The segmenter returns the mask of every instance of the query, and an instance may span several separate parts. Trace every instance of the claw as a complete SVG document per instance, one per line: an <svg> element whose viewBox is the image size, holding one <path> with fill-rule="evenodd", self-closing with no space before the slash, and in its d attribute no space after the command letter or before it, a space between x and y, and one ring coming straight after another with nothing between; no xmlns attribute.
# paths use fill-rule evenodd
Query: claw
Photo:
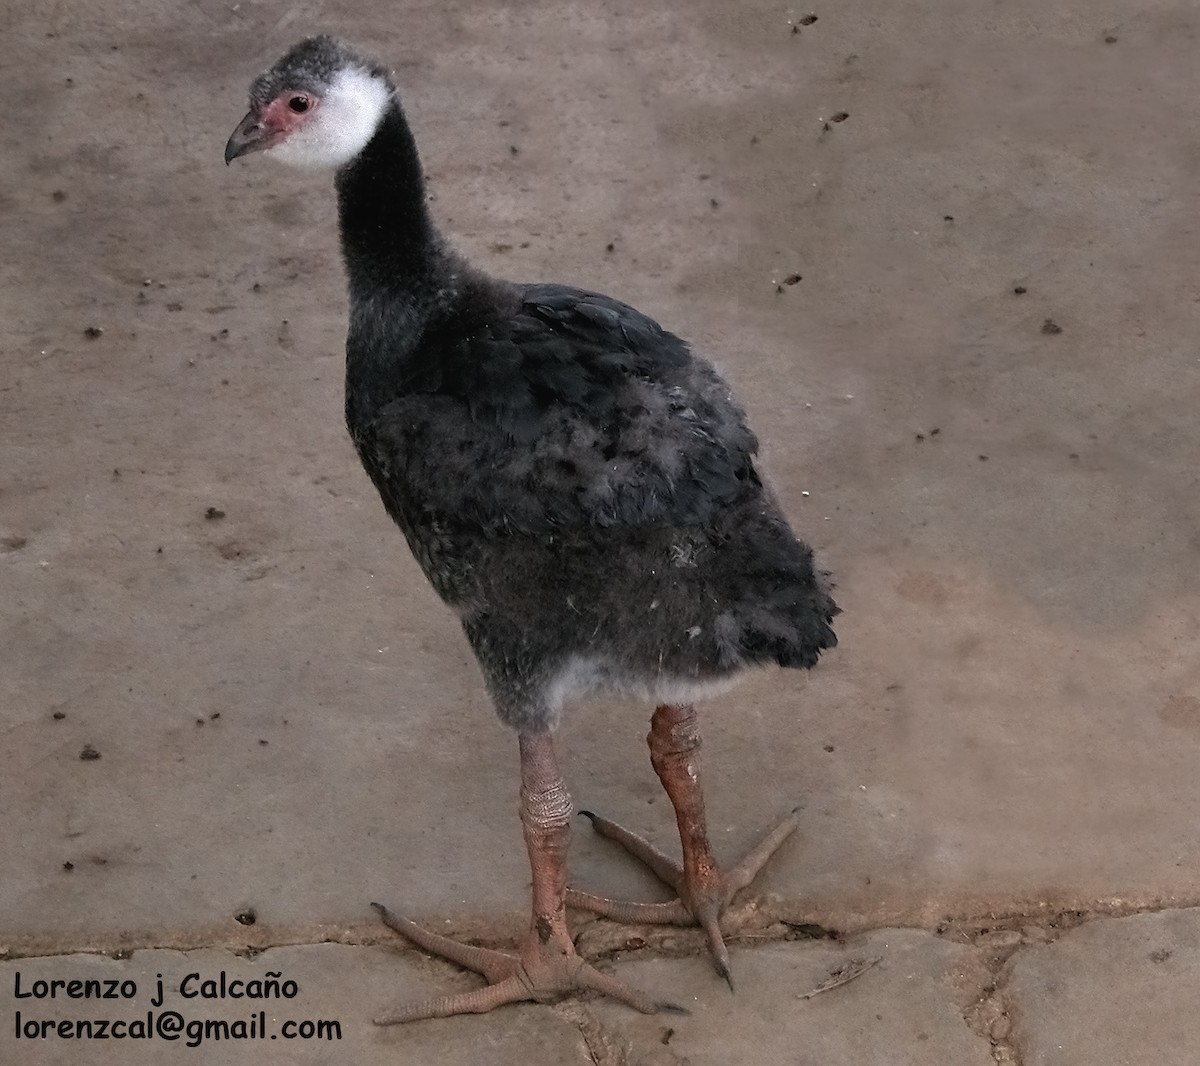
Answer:
<svg viewBox="0 0 1200 1066"><path fill-rule="evenodd" d="M724 978L729 988L731 993L735 992L733 976L728 964L719 959L714 960L715 966L720 976Z"/></svg>
<svg viewBox="0 0 1200 1066"><path fill-rule="evenodd" d="M714 900L698 907L694 915L705 932L710 952L716 971L727 983L731 992L735 991L728 952L719 925L720 903Z"/></svg>

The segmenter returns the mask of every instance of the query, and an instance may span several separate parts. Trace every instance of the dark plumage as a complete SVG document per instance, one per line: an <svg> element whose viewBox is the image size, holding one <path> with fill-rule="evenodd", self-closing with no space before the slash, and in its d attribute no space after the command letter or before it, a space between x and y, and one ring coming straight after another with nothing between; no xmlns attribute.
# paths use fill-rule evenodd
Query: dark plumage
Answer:
<svg viewBox="0 0 1200 1066"><path fill-rule="evenodd" d="M430 582L460 617L502 719L526 737L544 735L569 698L604 688L674 706L718 686L752 664L810 667L836 642L830 623L837 610L813 565L812 553L793 533L755 467L756 440L722 378L680 339L631 307L607 296L555 284L515 284L474 271L446 246L429 218L415 145L390 81L386 101L360 150L335 158L342 242L350 289L351 319L347 347L346 422L361 460ZM369 89L385 77L380 68L327 37L299 44L251 88L251 112L230 140L226 159L293 138L304 152L308 126L289 116L299 92L314 110L312 144L318 145L319 125L344 95L341 71L357 71Z"/></svg>
<svg viewBox="0 0 1200 1066"><path fill-rule="evenodd" d="M568 672L583 686L606 684L647 695L692 681L714 681L752 662L811 667L821 649L832 645L832 603L815 578L810 551L796 540L752 465L756 442L717 374L656 323L613 299L560 286L504 284L456 270L423 334L404 356L350 339L351 365L386 363L348 376L348 425L367 470L436 590L459 612L503 718L518 729L551 725L564 695L555 685ZM384 375L393 384L385 391L374 384Z"/></svg>

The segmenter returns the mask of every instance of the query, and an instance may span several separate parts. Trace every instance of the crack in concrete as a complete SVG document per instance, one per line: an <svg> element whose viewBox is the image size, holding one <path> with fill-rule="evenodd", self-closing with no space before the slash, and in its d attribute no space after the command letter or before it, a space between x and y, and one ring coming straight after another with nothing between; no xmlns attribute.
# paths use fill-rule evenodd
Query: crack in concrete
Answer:
<svg viewBox="0 0 1200 1066"><path fill-rule="evenodd" d="M688 1059L668 1046L674 1031L672 1027L664 1026L659 1043L649 1048L639 1046L630 1038L602 1024L585 1001L566 1000L553 1007L559 1015L578 1028L594 1066L686 1066Z"/></svg>
<svg viewBox="0 0 1200 1066"><path fill-rule="evenodd" d="M922 929L941 938L975 947L990 978L972 1002L961 1008L961 1018L974 1035L988 1041L996 1066L1022 1066L1022 1054L1007 996L1008 982L1020 953L1028 947L1052 944L1061 936L1087 923L1168 911L1200 909L1200 899L1148 903L1112 898L1054 911L1044 904L980 915L945 916L936 923L897 923L849 929L844 933L817 922L786 922L753 907L739 912L727 939L731 942L779 942L842 938L884 928ZM124 934L116 938L89 940L48 952L36 940L17 947L0 944L0 960L60 956L81 953L127 958L135 951L228 951L248 959L276 947L302 947L331 944L365 947L384 946L421 956L421 951L370 923L322 935L272 939L265 928L260 936L234 941L202 931L170 940ZM601 920L585 921L576 936L576 947L589 960L616 960L645 952L666 958L700 955L706 950L701 930L627 926ZM563 1000L552 1009L578 1030L593 1066L675 1066L685 1061L665 1043L652 1049L634 1048L627 1038L601 1024L584 1000ZM498 939L494 947L513 946Z"/></svg>
<svg viewBox="0 0 1200 1066"><path fill-rule="evenodd" d="M605 1028L586 1005L580 1001L566 1000L555 1005L553 1009L556 1013L578 1029L588 1054L595 1066L630 1066L630 1049L627 1041L619 1035Z"/></svg>
<svg viewBox="0 0 1200 1066"><path fill-rule="evenodd" d="M982 960L991 976L990 981L981 988L979 998L962 1010L963 1020L973 1033L989 1042L992 1057L999 1066L1021 1066L1022 1061L1019 1048L1012 1038L1012 1027L1006 995L1006 987L1011 971L1011 961L1028 943L1022 934L1007 930L989 931L981 934L971 942L982 954Z"/></svg>
<svg viewBox="0 0 1200 1066"><path fill-rule="evenodd" d="M1014 951L1029 944L1051 944L1066 932L1094 921L1179 910L1200 909L1199 899L1143 903L1114 899L1095 901L1088 906L1050 910L1043 906L958 916L946 915L940 921L926 923L898 921L840 929L816 921L792 922L762 913L757 919L743 915L725 935L729 943L801 941L842 938L888 928L918 929L958 942L987 946L1000 934L1013 934L1020 939ZM203 930L170 938L125 933L50 945L37 937L0 943L0 961L87 953L127 959L134 951L153 950L181 951L219 950L250 958L274 948L312 946L328 943L365 947L380 946L422 954L399 937L368 923L316 936L271 937L265 928L262 935L234 939ZM654 926L623 925L602 919L591 919L581 925L574 940L581 953L592 962L614 960L648 951L664 957L703 955L705 940L700 929ZM502 950L515 948L515 940L470 935L469 941Z"/></svg>
<svg viewBox="0 0 1200 1066"><path fill-rule="evenodd" d="M978 999L963 1009L963 1019L974 1034L989 1041L992 1057L999 1066L1022 1066L1023 1058L1019 1039L1016 1035L1012 1007L1007 998L1007 986L1018 958L1028 947L1050 945L1069 931L1095 921L1115 920L1137 914L1195 909L1195 903L1179 905L1138 905L1113 899L1104 905L1047 912L1041 908L979 918L949 920L933 928L936 935L971 945L981 951L981 958L993 979L981 989Z"/></svg>
<svg viewBox="0 0 1200 1066"><path fill-rule="evenodd" d="M898 925L874 927L921 929L948 941L973 946L989 976L973 1001L961 1008L962 1020L974 1035L988 1042L996 1066L1022 1066L1023 1056L1006 989L1016 963L1025 948L1047 945L1082 925L1143 914L1200 909L1195 901L1142 904L1111 898L1087 906L1053 911L1041 906L984 915L948 916L933 925ZM363 925L318 938L258 938L256 944L234 943L225 939L184 936L167 942L123 935L118 946L80 943L53 951L15 949L0 943L0 961L79 954L102 954L125 960L136 950L224 950L249 959L273 948L315 946L328 943L365 947L383 946L421 956L420 950L372 926ZM624 926L598 919L585 922L576 940L581 954L593 961L614 961L641 953L670 958L704 953L704 939L700 931ZM670 1033L665 1027L662 1047L635 1048L626 1036L602 1024L584 1000L566 999L551 1008L578 1030L593 1066L678 1066L688 1061L667 1046ZM789 923L761 914L758 922L743 916L729 942L778 942L844 938L873 930L855 928L849 935L816 923Z"/></svg>

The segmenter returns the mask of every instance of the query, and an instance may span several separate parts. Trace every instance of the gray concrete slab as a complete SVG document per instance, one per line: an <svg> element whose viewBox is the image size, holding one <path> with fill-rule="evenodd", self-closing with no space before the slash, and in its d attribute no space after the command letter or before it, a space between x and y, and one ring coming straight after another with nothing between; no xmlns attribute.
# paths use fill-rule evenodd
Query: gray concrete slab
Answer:
<svg viewBox="0 0 1200 1066"><path fill-rule="evenodd" d="M557 1011L531 1004L503 1012L501 1025L477 1018L435 1020L408 1027L378 1027L370 1019L401 1000L425 997L433 986L470 987L472 978L455 973L452 967L388 949L325 944L272 949L249 959L218 951L139 951L123 961L92 955L73 955L0 963L0 998L6 1016L0 1027L0 1061L15 1066L206 1063L233 1066L245 1064L424 1064L517 1066L530 1063L588 1066L592 1063L579 1027ZM115 980L118 1000L67 998L67 986L55 988L56 999L32 997L40 983L98 980L104 993ZM108 1027L108 1036L88 1038L76 1023L87 1019L127 1023ZM271 980L278 981L285 994L295 982L294 995L272 994ZM17 975L29 998L15 999ZM265 991L269 998L237 998ZM17 1038L17 1011L23 1035Z"/></svg>
<svg viewBox="0 0 1200 1066"><path fill-rule="evenodd" d="M1142 914L1116 919L1094 921L1067 933L1053 943L1024 949L1013 958L1003 993L1012 1022L1009 1039L1023 1066L1145 1066L1192 1066L1200 1043L1200 1019L1195 1008L1200 992L1200 911L1185 910Z"/></svg>
<svg viewBox="0 0 1200 1066"><path fill-rule="evenodd" d="M632 299L695 339L729 374L751 410L782 497L840 581L842 649L811 677L763 675L706 712L710 806L719 843L734 853L778 812L803 803L803 828L760 885L779 913L851 926L995 909L1192 898L1200 876L1190 834L1200 812L1200 690L1189 637L1196 627L1195 496L1195 243L1180 239L1197 207L1189 107L1146 109L1148 69L1167 99L1190 100L1197 75L1180 10L1147 3L1111 44L1094 5L1019 6L1001 20L970 4L943 19L916 2L826 13L797 35L771 5L699 5L683 21L655 5L413 5L381 22L367 7L331 22L311 6L269 3L166 12L137 0L9 14L19 105L4 111L8 255L4 268L3 677L3 938L34 951L112 942L240 943L234 912L255 905L268 942L355 929L372 895L471 930L519 929L525 872L515 824L513 741L492 718L464 644L382 513L341 432L339 389L344 304L327 183L267 166L225 170L219 149L250 74L299 33L328 26L361 40L397 64L444 225L476 260L512 276L566 278ZM570 717L563 734L576 797L668 840L671 823L645 761L645 708L596 704ZM618 892L649 887L580 834L579 879ZM772 280L794 270L805 279L779 294Z"/></svg>
<svg viewBox="0 0 1200 1066"><path fill-rule="evenodd" d="M977 951L915 930L880 930L837 945L826 941L769 945L731 952L739 992L732 996L704 958L625 960L614 967L620 977L658 995L671 996L693 1012L688 1017L640 1016L603 1002L590 1006L599 1019L628 1042L632 1062L699 1066L746 1062L770 1066L846 1063L926 1066L931 1063L953 1063L957 1066L991 1066L990 1044L972 1032L962 1017L964 1008L978 997L989 976ZM848 961L877 959L878 963L847 984L802 1000Z"/></svg>

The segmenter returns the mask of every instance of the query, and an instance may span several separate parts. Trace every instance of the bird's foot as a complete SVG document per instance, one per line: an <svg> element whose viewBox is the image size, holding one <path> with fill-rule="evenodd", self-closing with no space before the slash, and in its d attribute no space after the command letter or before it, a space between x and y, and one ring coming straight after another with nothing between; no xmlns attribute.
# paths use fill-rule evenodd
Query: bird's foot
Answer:
<svg viewBox="0 0 1200 1066"><path fill-rule="evenodd" d="M483 1013L505 1004L526 1001L550 1002L572 992L588 990L608 995L648 1015L665 1009L681 1013L683 1009L669 1003L660 1003L608 974L602 973L577 954L569 937L546 921L537 921L515 955L465 944L429 931L411 921L393 914L381 904L371 903L383 922L422 950L441 957L483 975L489 983L485 987L403 1005L376 1018L376 1024L387 1025L467 1013Z"/></svg>
<svg viewBox="0 0 1200 1066"><path fill-rule="evenodd" d="M567 904L620 922L638 924L700 925L704 930L716 970L733 989L728 953L719 925L720 916L736 893L750 884L769 859L799 825L798 810L794 810L767 834L759 844L728 870L722 870L705 851L692 869L687 869L640 836L607 819L587 811L579 812L589 819L598 834L617 843L646 866L662 881L677 892L678 898L666 903L642 903L616 900L568 888Z"/></svg>

